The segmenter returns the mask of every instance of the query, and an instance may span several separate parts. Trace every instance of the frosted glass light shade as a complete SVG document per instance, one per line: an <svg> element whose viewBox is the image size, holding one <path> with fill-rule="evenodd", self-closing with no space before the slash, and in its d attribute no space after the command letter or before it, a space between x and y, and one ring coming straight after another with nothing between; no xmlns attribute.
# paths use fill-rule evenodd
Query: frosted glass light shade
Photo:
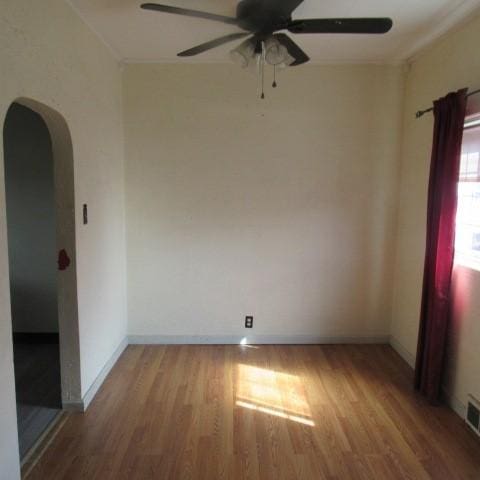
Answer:
<svg viewBox="0 0 480 480"><path fill-rule="evenodd" d="M294 58L289 55L287 48L278 41L275 37L271 36L266 40L265 45L265 61L269 64L273 66L284 67L288 66L294 62Z"/></svg>
<svg viewBox="0 0 480 480"><path fill-rule="evenodd" d="M239 65L243 68L247 68L252 59L254 59L255 55L255 45L252 39L248 39L240 44L237 48L233 49L230 53L230 57L233 62Z"/></svg>

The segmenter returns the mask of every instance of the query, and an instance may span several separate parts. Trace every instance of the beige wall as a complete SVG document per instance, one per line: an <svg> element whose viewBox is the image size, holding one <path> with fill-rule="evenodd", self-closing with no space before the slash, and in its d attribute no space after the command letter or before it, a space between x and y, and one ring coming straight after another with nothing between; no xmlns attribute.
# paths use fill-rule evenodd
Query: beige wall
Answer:
<svg viewBox="0 0 480 480"><path fill-rule="evenodd" d="M86 392L125 335L126 326L125 288L124 175L121 74L120 67L107 50L64 1L21 2L14 0L4 0L0 14L0 63L2 72L0 82L0 117L2 126L8 106L18 97L32 98L55 109L65 117L71 132L74 152L75 179L78 300L79 309L82 394ZM0 141L0 383L2 387L0 398L0 478L11 480L18 477L18 460L16 435L7 250L3 156L3 141ZM90 207L90 223L86 227L81 224L82 203L88 203Z"/></svg>
<svg viewBox="0 0 480 480"><path fill-rule="evenodd" d="M443 96L448 92L464 87L480 88L480 56L477 51L480 40L480 18L476 17L467 24L438 41L434 46L414 60L407 77L402 149L401 183L399 203L398 230L392 327L393 342L412 363L416 352L424 256L428 175L434 118L429 114L418 120L414 118L415 111L430 106L433 99ZM459 412L465 404L468 391L480 398L480 325L478 319L479 308L478 301L480 285L479 273L458 268L455 274L455 292L457 317L453 323L452 332L453 343L450 353L451 374L448 383L448 389ZM458 305L460 289L468 289L470 302L460 309Z"/></svg>
<svg viewBox="0 0 480 480"><path fill-rule="evenodd" d="M129 333L133 335L212 336L222 339L250 334L292 338L304 335L314 340L323 337L385 337L389 334L391 267L397 175L397 154L403 81L402 68L381 66L309 66L282 73L277 90L268 89L266 101L256 98L256 79L234 65L129 65L124 77L127 156L127 213ZM244 316L254 314L254 331L244 329Z"/></svg>
<svg viewBox="0 0 480 480"><path fill-rule="evenodd" d="M299 336L377 338L392 334L396 346L411 360L415 352L424 246L426 192L432 128L431 115L414 121L414 111L454 88L480 85L479 19L452 34L414 61L408 74L404 104L404 69L386 66L307 66L282 73L277 91L268 90L265 102L256 98L256 80L233 65L129 65L123 76L115 59L62 0L26 3L6 0L0 15L0 63L2 70L0 89L0 119L17 97L32 98L61 112L71 129L74 151L82 394L86 392L126 332L123 125L127 139L128 306L130 335L198 335L231 338L245 335L244 315L255 315L254 334L282 338ZM3 168L3 145L0 139L0 444L0 480L18 478ZM475 295L480 282L476 272L456 270L455 291L466 281L469 302L459 312L453 337L450 387L462 403L468 390L479 396L479 304ZM403 128L400 210L397 217L398 157ZM90 204L90 224L81 225L81 204ZM394 257L395 275L392 325L390 321Z"/></svg>

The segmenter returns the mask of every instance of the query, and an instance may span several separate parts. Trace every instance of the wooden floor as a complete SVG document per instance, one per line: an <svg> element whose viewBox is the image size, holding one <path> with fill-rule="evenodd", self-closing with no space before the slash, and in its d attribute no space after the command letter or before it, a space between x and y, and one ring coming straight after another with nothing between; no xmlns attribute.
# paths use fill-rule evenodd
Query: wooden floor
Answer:
<svg viewBox="0 0 480 480"><path fill-rule="evenodd" d="M344 480L433 479L480 479L480 442L448 408L429 406L411 390L411 370L389 346L131 346L125 351L86 414L71 414L28 477L32 479L209 479L316 479Z"/></svg>

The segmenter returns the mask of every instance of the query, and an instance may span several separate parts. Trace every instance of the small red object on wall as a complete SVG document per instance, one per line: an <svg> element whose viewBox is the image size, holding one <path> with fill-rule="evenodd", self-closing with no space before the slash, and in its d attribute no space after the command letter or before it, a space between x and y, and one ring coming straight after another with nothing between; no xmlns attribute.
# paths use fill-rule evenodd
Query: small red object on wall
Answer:
<svg viewBox="0 0 480 480"><path fill-rule="evenodd" d="M70 264L72 262L71 261L65 249L63 249L59 251L58 258L58 267L60 271L66 270Z"/></svg>

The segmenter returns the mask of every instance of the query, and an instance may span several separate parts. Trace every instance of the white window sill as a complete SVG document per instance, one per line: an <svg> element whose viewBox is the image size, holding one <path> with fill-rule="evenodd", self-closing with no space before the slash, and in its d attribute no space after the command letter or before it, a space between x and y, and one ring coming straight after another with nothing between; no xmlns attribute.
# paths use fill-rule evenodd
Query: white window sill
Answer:
<svg viewBox="0 0 480 480"><path fill-rule="evenodd" d="M464 267L475 271L480 272L480 258L473 257L469 255L458 253L455 255L454 262L454 267L457 266Z"/></svg>

